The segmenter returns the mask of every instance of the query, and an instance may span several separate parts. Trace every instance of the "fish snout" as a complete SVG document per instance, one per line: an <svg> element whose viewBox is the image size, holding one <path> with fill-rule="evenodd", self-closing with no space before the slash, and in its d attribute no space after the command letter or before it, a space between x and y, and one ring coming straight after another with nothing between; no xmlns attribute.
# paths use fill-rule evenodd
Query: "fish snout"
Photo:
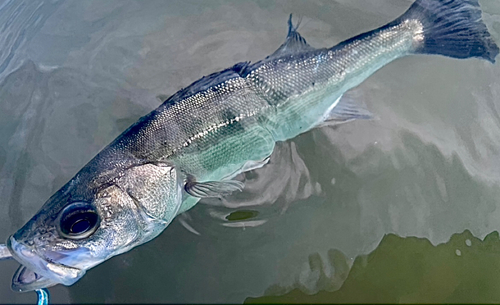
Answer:
<svg viewBox="0 0 500 305"><path fill-rule="evenodd" d="M12 289L16 291L29 291L52 286L59 283L67 286L71 285L80 279L85 274L85 270L72 267L52 262L44 258L34 249L16 240L13 235L7 241L7 247L11 253L14 259L18 261L22 265L18 270L15 275L12 282Z"/></svg>

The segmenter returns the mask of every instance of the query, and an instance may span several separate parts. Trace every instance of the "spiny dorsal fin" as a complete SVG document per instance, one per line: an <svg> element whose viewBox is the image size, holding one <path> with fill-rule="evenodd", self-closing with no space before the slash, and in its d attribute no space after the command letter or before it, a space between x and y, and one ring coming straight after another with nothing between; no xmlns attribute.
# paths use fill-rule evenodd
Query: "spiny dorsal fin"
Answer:
<svg viewBox="0 0 500 305"><path fill-rule="evenodd" d="M288 22L288 33L285 42L272 54L268 57L279 57L285 55L301 52L309 51L314 50L299 33L298 30L301 20L299 20L295 27L292 21L292 15L291 13Z"/></svg>
<svg viewBox="0 0 500 305"><path fill-rule="evenodd" d="M232 68L233 71L237 73L242 77L244 77L247 75L249 71L250 61L245 61L247 62L242 62L235 64Z"/></svg>

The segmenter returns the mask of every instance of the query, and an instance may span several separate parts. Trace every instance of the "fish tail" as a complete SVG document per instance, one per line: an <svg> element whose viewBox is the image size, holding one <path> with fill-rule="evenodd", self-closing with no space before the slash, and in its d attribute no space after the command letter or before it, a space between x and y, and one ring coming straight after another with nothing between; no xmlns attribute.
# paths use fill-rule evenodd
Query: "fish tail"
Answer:
<svg viewBox="0 0 500 305"><path fill-rule="evenodd" d="M481 11L479 5L478 0L416 0L410 8L399 18L394 22L407 22L415 20L419 22L422 28L420 32L416 33L416 40L420 40L413 53L432 54L438 54L455 58L465 58L476 57L484 59L494 63L495 59L499 52L499 48L491 36L481 18Z"/></svg>

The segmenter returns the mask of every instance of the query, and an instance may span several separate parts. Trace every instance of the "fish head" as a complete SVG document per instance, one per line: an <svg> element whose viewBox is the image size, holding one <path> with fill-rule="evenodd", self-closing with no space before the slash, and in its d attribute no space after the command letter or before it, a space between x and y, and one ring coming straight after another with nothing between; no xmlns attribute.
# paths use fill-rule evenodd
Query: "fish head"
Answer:
<svg viewBox="0 0 500 305"><path fill-rule="evenodd" d="M149 192L158 192L153 183L142 183L135 170L132 175L125 174L113 183L101 186L90 196L74 196L71 191L62 189L48 200L38 213L33 217L19 230L8 238L7 246L13 257L21 264L12 281L12 289L16 291L29 291L52 286L57 284L72 285L82 277L87 270L114 256L130 250L134 247L150 240L161 233L175 215L178 209L171 209L167 219L158 217L149 210L146 201L157 210L157 205L151 203ZM175 171L170 170L161 177L170 184L171 190L167 189L159 205L180 206L181 191Z"/></svg>

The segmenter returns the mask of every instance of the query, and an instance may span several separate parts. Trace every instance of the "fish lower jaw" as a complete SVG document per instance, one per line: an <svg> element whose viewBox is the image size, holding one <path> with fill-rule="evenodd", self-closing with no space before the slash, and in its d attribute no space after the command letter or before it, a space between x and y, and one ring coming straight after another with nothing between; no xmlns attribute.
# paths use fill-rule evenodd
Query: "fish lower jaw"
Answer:
<svg viewBox="0 0 500 305"><path fill-rule="evenodd" d="M36 254L35 251L23 244L16 241L14 237L11 235L7 241L7 246L13 257L16 260L22 265L45 278L49 279L53 282L59 283L68 286L73 284L81 278L85 274L85 270L67 266L48 261Z"/></svg>

